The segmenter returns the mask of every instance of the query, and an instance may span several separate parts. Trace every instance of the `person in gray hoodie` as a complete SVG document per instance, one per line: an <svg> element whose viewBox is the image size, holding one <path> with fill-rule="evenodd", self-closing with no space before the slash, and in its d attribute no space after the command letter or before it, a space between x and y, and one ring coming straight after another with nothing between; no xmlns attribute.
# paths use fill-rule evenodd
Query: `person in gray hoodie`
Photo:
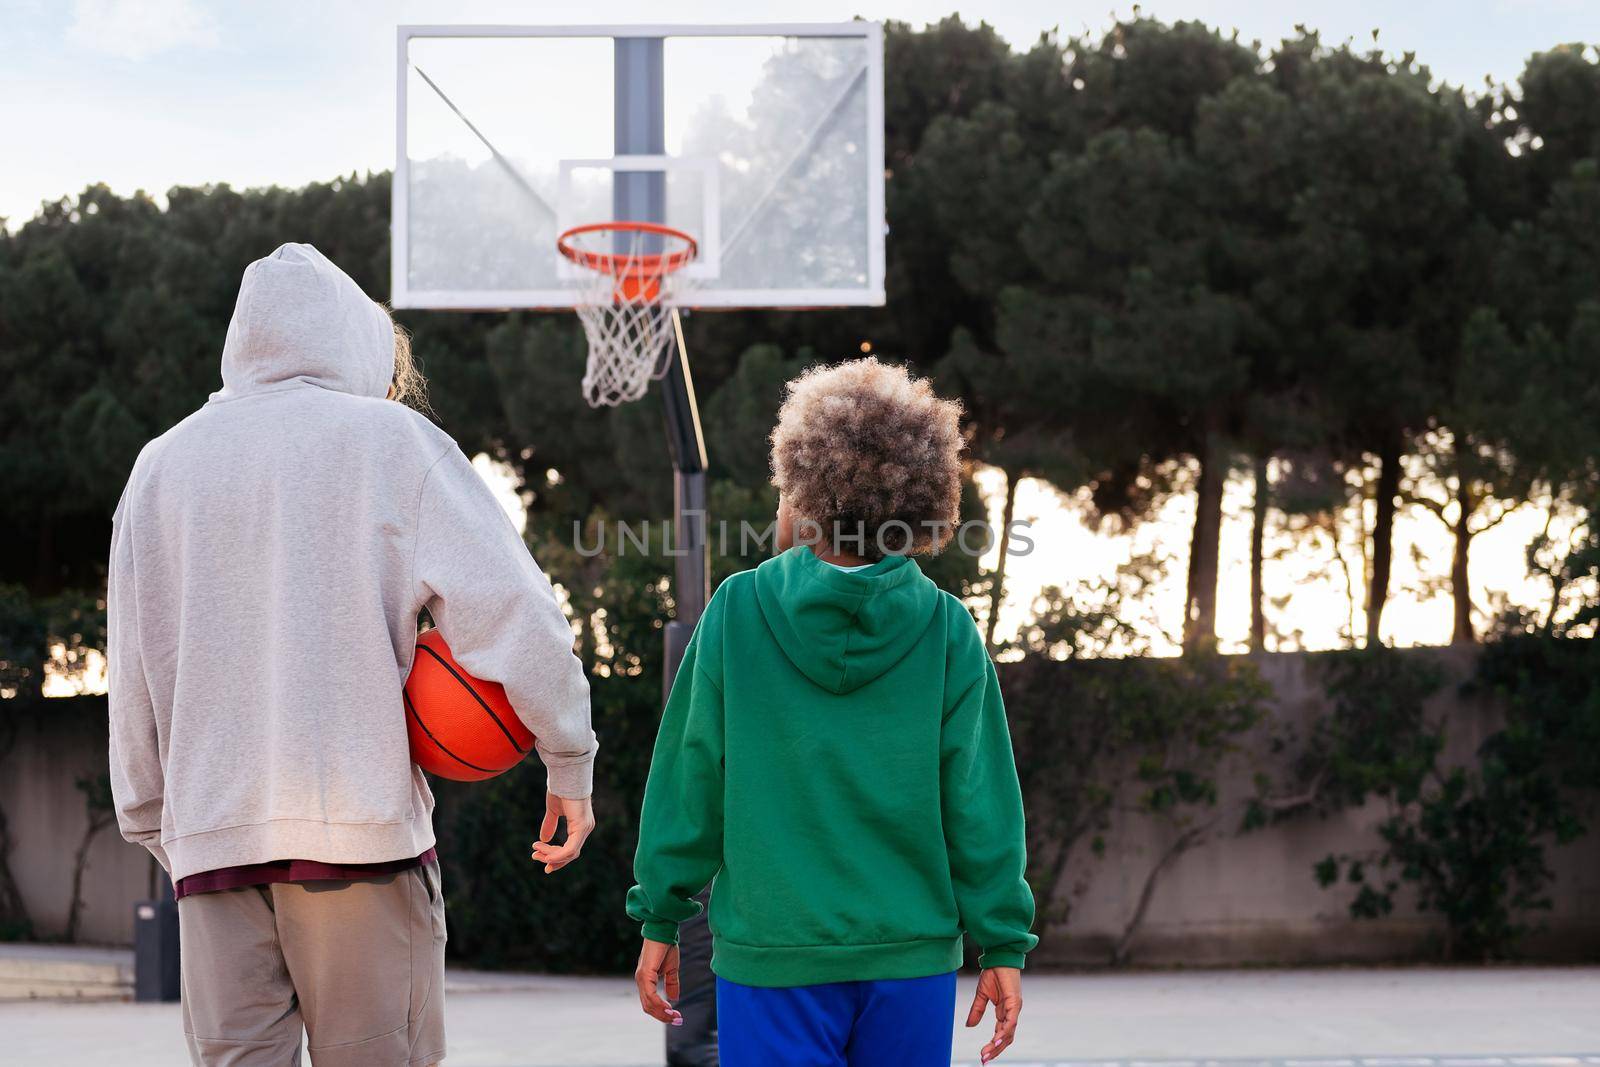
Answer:
<svg viewBox="0 0 1600 1067"><path fill-rule="evenodd" d="M221 359L223 389L140 453L114 517L108 584L110 775L121 833L148 848L173 879L179 901L185 1032L195 1064L298 1064L303 1030L315 1066L429 1064L443 1059L444 914L428 783L409 755L401 692L415 649L419 611L425 608L468 673L501 683L548 770L548 798L533 857L550 874L576 859L594 823L589 799L595 750L587 681L563 609L502 508L450 436L389 395L411 377L408 347L386 311L309 244L287 244L246 268Z"/></svg>

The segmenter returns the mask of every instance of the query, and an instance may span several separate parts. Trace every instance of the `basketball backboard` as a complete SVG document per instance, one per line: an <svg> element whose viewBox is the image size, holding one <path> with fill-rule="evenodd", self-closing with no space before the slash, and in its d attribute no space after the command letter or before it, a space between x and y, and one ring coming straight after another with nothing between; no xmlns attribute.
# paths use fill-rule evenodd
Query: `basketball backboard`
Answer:
<svg viewBox="0 0 1600 1067"><path fill-rule="evenodd" d="M557 236L574 227L620 220L658 223L693 236L699 250L668 303L686 307L739 308L875 305L884 303L884 190L881 28L873 22L817 25L675 26L401 26L398 33L397 155L393 191L393 304L403 308L570 308L579 302L586 274L557 251Z"/></svg>

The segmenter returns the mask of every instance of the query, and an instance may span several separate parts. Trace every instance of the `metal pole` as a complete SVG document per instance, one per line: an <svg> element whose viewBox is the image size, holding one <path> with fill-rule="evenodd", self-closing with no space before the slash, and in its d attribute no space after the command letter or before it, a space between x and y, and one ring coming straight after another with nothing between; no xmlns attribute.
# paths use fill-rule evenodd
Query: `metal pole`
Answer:
<svg viewBox="0 0 1600 1067"><path fill-rule="evenodd" d="M673 333L662 391L669 449L674 467L674 498L675 616L665 627L663 702L667 698L692 632L710 596L706 516L706 454L678 311L672 309ZM664 150L663 39L643 37L614 39L615 154L663 154ZM680 927L680 996L676 1004L685 1025L666 1030L666 1061L669 1067L717 1067L715 988L710 968L711 940L704 914ZM658 171L616 171L613 176L613 209L617 220L665 222L665 174Z"/></svg>
<svg viewBox="0 0 1600 1067"><path fill-rule="evenodd" d="M668 698L689 640L709 598L705 449L679 316L672 310L674 333L662 393L675 484L673 553L675 558L674 617L666 626L663 702ZM716 1023L715 982L710 969L711 937L704 909L700 916L680 925L680 996L675 1006L683 1016L684 1025L667 1029L666 1060L669 1067L716 1067L719 1062ZM703 909L709 907L709 890L699 898Z"/></svg>
<svg viewBox="0 0 1600 1067"><path fill-rule="evenodd" d="M616 38L614 42L614 150L617 155L658 155L664 152L663 40L659 38ZM613 210L615 220L665 223L665 174L659 171L619 171L613 171Z"/></svg>
<svg viewBox="0 0 1600 1067"><path fill-rule="evenodd" d="M673 337L662 382L663 405L675 481L673 554L675 559L675 619L667 625L669 635L674 627L682 628L683 644L675 649L669 640L669 653L663 697L668 696L687 637L702 614L709 596L706 479L707 459L679 313L672 308Z"/></svg>

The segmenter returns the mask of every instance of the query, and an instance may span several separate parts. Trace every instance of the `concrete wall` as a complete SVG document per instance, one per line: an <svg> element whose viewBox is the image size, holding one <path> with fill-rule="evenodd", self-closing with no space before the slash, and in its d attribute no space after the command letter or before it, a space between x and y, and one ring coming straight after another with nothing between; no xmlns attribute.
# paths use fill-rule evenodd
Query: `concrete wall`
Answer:
<svg viewBox="0 0 1600 1067"><path fill-rule="evenodd" d="M1380 803L1322 818L1312 815L1244 834L1235 831L1256 770L1282 771L1281 758L1266 753L1265 736L1231 762L1218 803L1227 816L1205 843L1179 856L1160 876L1146 918L1131 947L1134 962L1150 964L1294 963L1395 960L1428 956L1437 945L1441 923L1416 911L1413 897L1401 897L1390 918L1355 920L1347 913L1353 887L1320 888L1313 876L1312 865L1331 853L1361 853L1378 845L1375 827L1388 813ZM1040 945L1040 962L1104 964L1132 914L1150 868L1179 831L1170 824L1141 815L1121 815L1107 833L1108 852L1097 860L1086 847L1070 861L1062 889L1072 903L1069 922ZM1528 953L1555 959L1600 958L1600 834L1597 830L1569 847L1551 849L1554 910L1536 919L1549 927L1528 941ZM1411 651L1438 661L1448 680L1432 699L1427 713L1447 722L1447 758L1468 762L1482 739L1498 727L1501 714L1490 703L1462 695L1459 684L1471 676L1477 652L1471 647ZM1275 695L1271 727L1306 725L1329 707L1315 669L1315 654L1257 655L1256 664Z"/></svg>
<svg viewBox="0 0 1600 1067"><path fill-rule="evenodd" d="M1356 921L1348 917L1349 889L1322 890L1312 878L1312 864L1330 853L1360 852L1377 844L1373 829L1385 812L1375 806L1322 819L1312 817L1243 835L1222 831L1169 866L1159 881L1145 922L1132 950L1135 962L1154 964L1209 964L1403 959L1426 954L1439 928L1403 901L1390 919ZM103 700L61 701L61 713L26 731L0 769L0 796L15 842L10 860L41 936L59 936L66 919L73 855L85 824L84 801L73 780L104 770L106 741ZM1110 829L1106 856L1076 855L1066 875L1072 907L1070 924L1047 938L1037 957L1040 963L1102 964L1129 918L1150 867L1175 833L1169 825L1140 816L1124 816ZM1549 930L1530 941L1529 951L1551 958L1600 957L1600 831L1554 853L1554 910L1543 918ZM124 844L113 827L95 843L87 871L83 941L124 944L131 940L131 902L151 894L155 869L144 850ZM1413 653L1437 658L1453 679L1435 697L1430 713L1448 717L1451 752L1464 760L1498 721L1495 707L1462 697L1455 682L1471 675L1473 649L1438 649ZM1276 695L1273 720L1279 725L1309 722L1326 704L1313 664L1315 657L1271 654L1256 661ZM1230 767L1221 804L1233 814L1269 757L1257 751L1241 754Z"/></svg>
<svg viewBox="0 0 1600 1067"><path fill-rule="evenodd" d="M107 728L103 698L49 701L49 715L24 725L11 754L0 765L0 805L6 814L13 843L9 862L28 907L37 937L54 939L63 933L70 904L73 861L87 823L85 797L74 785L79 776L94 777L106 771ZM145 849L124 843L114 825L101 833L91 848L84 881L85 909L80 920L79 941L93 944L130 944L133 930L132 901L151 896L156 866Z"/></svg>

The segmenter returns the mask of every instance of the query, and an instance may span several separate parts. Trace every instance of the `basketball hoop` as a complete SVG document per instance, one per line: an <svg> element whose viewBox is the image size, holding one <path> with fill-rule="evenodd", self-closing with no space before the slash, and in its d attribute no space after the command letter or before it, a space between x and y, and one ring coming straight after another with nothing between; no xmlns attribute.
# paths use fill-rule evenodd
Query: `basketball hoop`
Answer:
<svg viewBox="0 0 1600 1067"><path fill-rule="evenodd" d="M575 305L590 348L582 385L587 401L596 408L640 399L664 362L662 356L673 336L671 309L675 298L689 289L689 280L679 272L694 260L699 246L690 234L661 224L635 221L611 221L578 226L561 233L556 246L561 254L585 273L578 285L579 298Z"/></svg>

